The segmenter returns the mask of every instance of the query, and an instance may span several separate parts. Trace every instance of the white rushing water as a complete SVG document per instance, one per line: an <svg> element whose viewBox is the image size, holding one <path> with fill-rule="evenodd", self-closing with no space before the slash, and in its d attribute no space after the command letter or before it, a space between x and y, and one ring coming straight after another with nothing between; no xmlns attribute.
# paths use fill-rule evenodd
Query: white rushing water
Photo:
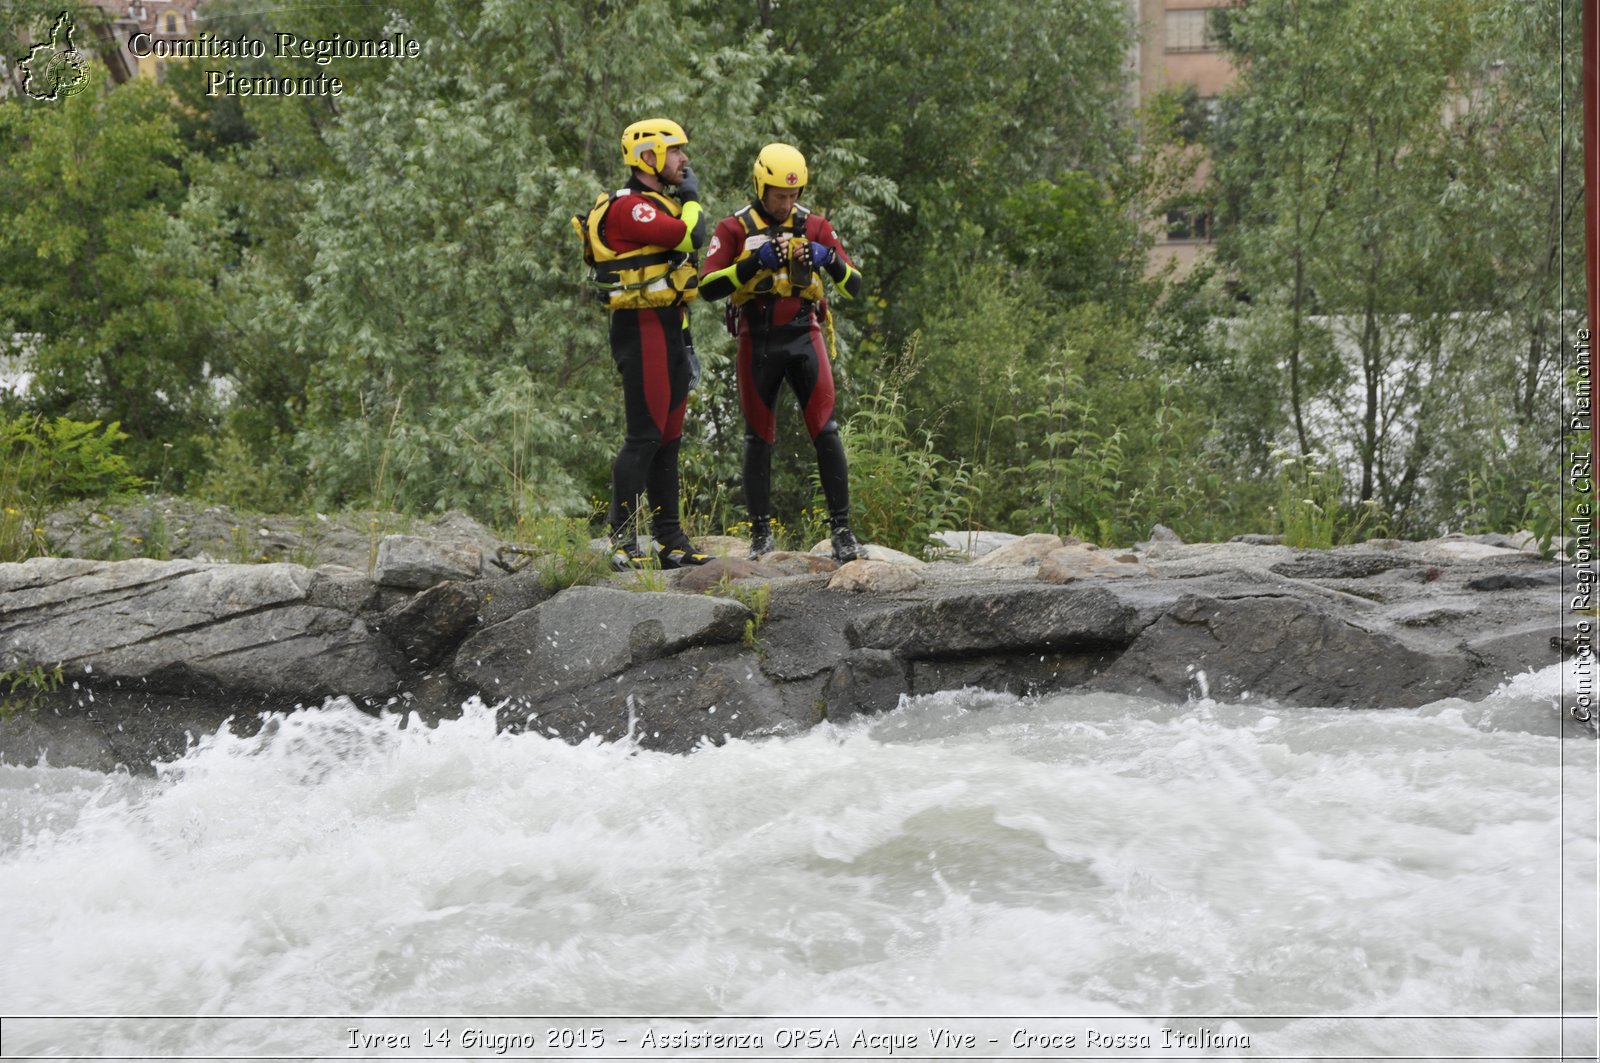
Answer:
<svg viewBox="0 0 1600 1063"><path fill-rule="evenodd" d="M975 691L914 699L890 715L783 739L731 743L682 756L496 732L483 705L432 729L334 706L273 721L256 738L214 737L152 779L0 765L0 1008L4 1021L3 1054L401 1058L467 1055L463 1031L505 1031L479 1058L595 1058L568 1034L564 1056L526 1044L558 1026L521 1016L609 1016L567 1025L606 1030L610 1059L670 1055L640 1038L709 1030L747 1037L736 1058L779 1054L780 1028L810 1029L817 1059L865 1031L869 1057L887 1056L881 1030L919 1030L895 1055L929 1058L931 1022L865 1018L949 1016L944 1025L979 1035L977 1048L937 1058L1152 1055L1167 1058L1351 1056L1593 1056L1593 1024L1554 1018L1595 1009L1595 743L1558 736L1560 673L1525 675L1486 700L1371 713L1075 695L1029 701ZM1197 1039L1162 1049L1169 1028ZM113 1021L96 1016L212 1016ZM778 1022L756 1016L854 1017Z"/></svg>

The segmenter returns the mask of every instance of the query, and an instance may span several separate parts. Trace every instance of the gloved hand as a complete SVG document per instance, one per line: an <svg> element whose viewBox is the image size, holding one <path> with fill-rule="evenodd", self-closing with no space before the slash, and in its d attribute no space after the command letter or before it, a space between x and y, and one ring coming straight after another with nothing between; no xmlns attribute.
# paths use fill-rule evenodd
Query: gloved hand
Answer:
<svg viewBox="0 0 1600 1063"><path fill-rule="evenodd" d="M698 180L697 176L688 165L684 165L682 172L681 179L676 188L676 198L682 203L692 202L698 200Z"/></svg>
<svg viewBox="0 0 1600 1063"><path fill-rule="evenodd" d="M755 257L763 269L774 271L782 269L784 265L777 241L769 240L757 249Z"/></svg>
<svg viewBox="0 0 1600 1063"><path fill-rule="evenodd" d="M827 266L835 260L835 252L831 247L817 242L801 242L794 257L798 258L804 255L809 256L811 266L818 268Z"/></svg>

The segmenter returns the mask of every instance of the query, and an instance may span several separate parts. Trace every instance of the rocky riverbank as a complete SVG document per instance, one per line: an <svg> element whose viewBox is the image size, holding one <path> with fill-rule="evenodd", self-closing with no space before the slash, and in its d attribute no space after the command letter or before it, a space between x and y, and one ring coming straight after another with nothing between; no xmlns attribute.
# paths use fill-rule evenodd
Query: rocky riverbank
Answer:
<svg viewBox="0 0 1600 1063"><path fill-rule="evenodd" d="M142 771L224 724L251 731L262 713L310 707L340 696L374 711L414 713L424 721L455 713L474 694L497 706L502 726L574 739L633 735L646 747L682 752L701 742L784 733L894 707L902 696L972 686L1029 694L1068 690L1116 692L1160 699L1266 700L1282 706L1405 707L1453 697L1479 699L1516 674L1554 664L1588 645L1566 598L1572 573L1506 537L1452 537L1420 543L1380 540L1329 551L1297 551L1261 538L1215 545L1157 541L1113 551L1045 535L949 534L952 560L924 563L878 547L842 568L823 554L786 553L747 563L738 539L701 543L728 556L700 569L552 590L536 562L512 572L521 559L468 519L454 518L421 535L384 537L369 574L353 555L344 564L240 563L199 556L171 560L51 558L0 566L0 674L62 672L58 690L13 692L0 726L3 761Z"/></svg>

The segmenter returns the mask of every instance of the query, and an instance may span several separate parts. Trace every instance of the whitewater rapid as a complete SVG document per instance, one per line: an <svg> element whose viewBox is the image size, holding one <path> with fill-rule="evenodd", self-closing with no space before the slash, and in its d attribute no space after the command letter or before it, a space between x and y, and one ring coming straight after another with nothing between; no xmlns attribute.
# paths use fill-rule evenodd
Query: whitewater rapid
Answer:
<svg viewBox="0 0 1600 1063"><path fill-rule="evenodd" d="M708 745L687 756L495 731L493 708L476 703L439 725L365 715L342 703L273 719L253 738L215 734L152 778L0 765L0 1051L9 1056L423 1058L422 1022L385 1017L444 1016L459 1048L464 1016L497 1016L502 1030L555 1028L516 1017L578 1016L637 1045L644 1016L672 1030L777 1030L764 1016L813 1017L800 1025L849 1035L878 1016L974 1017L974 1030L1065 1029L1081 1049L1086 1028L1204 1029L1235 1044L1195 1048L1191 1057L1594 1054L1596 745L1584 736L1561 738L1561 668L1521 676L1484 701L1365 712L1202 702L1176 706L1105 694L1025 699L974 691L913 698L888 715L781 739ZM389 1032L389 1046L355 1048L340 1040L350 1028ZM1071 1058L1001 1046L987 1058ZM507 1050L481 1058L596 1058ZM1175 1057L1136 1045L1110 1054Z"/></svg>

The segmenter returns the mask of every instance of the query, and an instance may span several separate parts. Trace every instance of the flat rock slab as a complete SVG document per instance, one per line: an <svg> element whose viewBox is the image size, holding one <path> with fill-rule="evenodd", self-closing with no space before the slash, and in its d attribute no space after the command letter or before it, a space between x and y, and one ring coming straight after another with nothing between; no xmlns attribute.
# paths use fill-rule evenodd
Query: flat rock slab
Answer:
<svg viewBox="0 0 1600 1063"><path fill-rule="evenodd" d="M106 562L49 558L0 567L0 671L63 666L73 683L30 698L28 715L0 719L0 759L136 767L182 750L188 735L225 716L240 722L341 694L442 719L475 693L498 705L504 723L570 739L631 734L651 748L690 749L704 741L802 730L818 721L892 709L902 697L973 686L1022 694L1102 690L1161 698L1269 699L1280 706L1386 707L1483 696L1514 675L1593 649L1588 615L1570 613L1572 568L1493 541L1456 539L1419 543L1376 541L1330 551L1305 551L1276 544L1151 542L1146 549L1118 552L1038 534L997 540L986 563L888 561L870 546L867 559L841 566L827 555L772 554L755 563L733 556L650 580L656 591L584 586L556 592L537 571L475 579L468 549L456 574L424 589L388 587L361 571L282 564L228 565L199 560ZM751 610L734 597L764 603L765 622L757 629Z"/></svg>
<svg viewBox="0 0 1600 1063"><path fill-rule="evenodd" d="M284 563L248 566L140 559L116 562L34 559L21 564L0 565L0 664L9 668L21 662L60 663L68 677L94 676L97 681L137 680L146 688L178 693L205 686L250 692L318 696L340 693L368 697L394 688L404 667L392 645L369 630L359 616L311 602L318 576L302 566Z"/></svg>

